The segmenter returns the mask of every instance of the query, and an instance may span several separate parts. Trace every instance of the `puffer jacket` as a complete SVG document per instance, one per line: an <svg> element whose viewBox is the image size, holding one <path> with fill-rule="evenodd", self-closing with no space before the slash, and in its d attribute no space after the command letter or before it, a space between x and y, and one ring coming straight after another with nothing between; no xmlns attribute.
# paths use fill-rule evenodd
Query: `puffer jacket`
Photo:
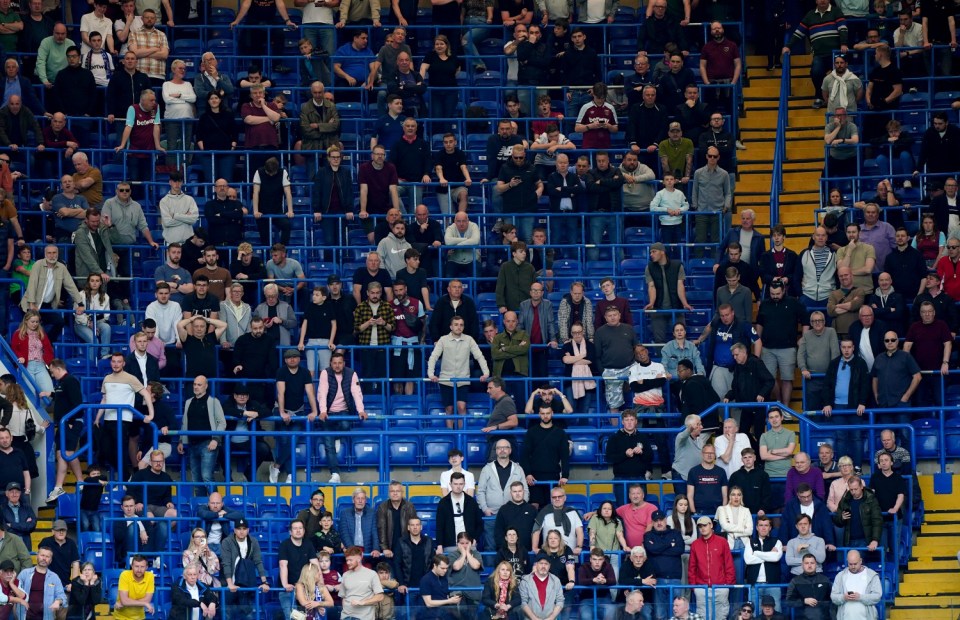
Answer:
<svg viewBox="0 0 960 620"><path fill-rule="evenodd" d="M863 495L860 505L860 515L865 538L868 542L881 540L882 530L882 512L874 494L870 489L864 488ZM851 507L852 497L848 490L840 500L836 512L833 517L834 524L840 527L844 527L843 545L847 546L850 541L850 533L849 522L844 520L842 516L844 512L850 511Z"/></svg>

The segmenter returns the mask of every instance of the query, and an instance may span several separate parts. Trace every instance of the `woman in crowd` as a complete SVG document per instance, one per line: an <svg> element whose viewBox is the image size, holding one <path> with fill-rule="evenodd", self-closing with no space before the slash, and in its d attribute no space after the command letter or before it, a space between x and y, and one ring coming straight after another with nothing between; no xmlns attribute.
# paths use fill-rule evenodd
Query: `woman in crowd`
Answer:
<svg viewBox="0 0 960 620"><path fill-rule="evenodd" d="M677 363L682 359L688 359L692 362L695 374L705 374L698 347L691 341L687 340L687 334L684 323L676 322L673 327L673 333L674 339L666 343L661 350L661 361L667 373L672 377L677 377Z"/></svg>
<svg viewBox="0 0 960 620"><path fill-rule="evenodd" d="M559 530L551 530L547 533L545 542L540 552L545 553L550 563L550 572L558 578L564 589L565 607L569 608L574 602L575 598L573 590L576 583L576 568L577 558L570 547L563 540Z"/></svg>
<svg viewBox="0 0 960 620"><path fill-rule="evenodd" d="M217 576L220 571L220 561L218 556L207 544L207 534L203 528L195 528L191 533L191 538L188 547L183 551L182 560L184 568L194 565L198 572L198 581L210 587L219 588L221 584Z"/></svg>
<svg viewBox="0 0 960 620"><path fill-rule="evenodd" d="M512 566L514 574L518 579L530 572L530 560L528 550L519 541L518 529L509 526L504 533L504 540L498 550L495 561L498 565L503 562L507 562Z"/></svg>
<svg viewBox="0 0 960 620"><path fill-rule="evenodd" d="M490 620L518 620L522 617L521 608L522 603L519 592L517 577L510 562L506 561L500 561L485 583L481 598L481 602Z"/></svg>
<svg viewBox="0 0 960 620"><path fill-rule="evenodd" d="M40 313L34 310L28 310L24 315L20 325L11 338L10 344L18 362L26 368L40 392L53 392L54 386L46 366L54 359L52 345L41 325Z"/></svg>
<svg viewBox="0 0 960 620"><path fill-rule="evenodd" d="M190 150L193 139L193 121L196 117L196 110L195 105L197 98L192 84L184 79L186 71L186 62L178 59L171 64L171 79L162 84L162 98L165 105L164 114L164 122L167 139L167 152L166 165L171 166L176 166L188 161L185 156L174 152Z"/></svg>
<svg viewBox="0 0 960 620"><path fill-rule="evenodd" d="M562 360L567 376L573 379L570 384L570 398L575 411L586 411L589 402L596 393L597 383L591 377L599 374L593 366L596 359L596 353L593 343L585 338L585 329L584 324L575 321L570 328L571 340L564 344L562 350Z"/></svg>
<svg viewBox="0 0 960 620"><path fill-rule="evenodd" d="M4 396L12 405L12 415L6 426L10 431L13 438L13 447L20 450L23 454L31 476L35 479L39 474L35 450L31 443L36 434L48 426L49 422L45 420L31 407L25 394L20 385L14 383L6 386ZM34 428L32 433L28 433L28 426L31 421Z"/></svg>
<svg viewBox="0 0 960 620"><path fill-rule="evenodd" d="M720 525L721 531L726 534L731 551L743 549L745 538L748 542L753 532L753 521L751 512L743 503L743 493L740 487L734 485L729 491L727 504L718 508L716 518Z"/></svg>
<svg viewBox="0 0 960 620"><path fill-rule="evenodd" d="M86 347L86 358L92 362L98 358L109 359L111 352L111 327L109 321L110 299L100 274L89 274L82 290L85 312L74 316L74 330L78 338L88 344L97 344L101 347Z"/></svg>
<svg viewBox="0 0 960 620"><path fill-rule="evenodd" d="M324 583L323 576L319 567L312 563L308 563L303 568L295 587L297 604L305 610L308 620L317 620L325 615L325 609L332 607L334 603L330 593Z"/></svg>
<svg viewBox="0 0 960 620"><path fill-rule="evenodd" d="M588 522L589 544L590 549L599 549L611 554L611 565L616 575L619 571L620 561L619 552L627 548L622 521L616 513L613 501L606 500L601 503L596 512Z"/></svg>
<svg viewBox="0 0 960 620"><path fill-rule="evenodd" d="M682 558L683 565L682 582L687 584L687 570L689 559L690 546L697 536L696 529L689 506L689 502L685 495L676 495L673 508L668 514L668 523L671 528L680 532L685 544L685 552Z"/></svg>
<svg viewBox="0 0 960 620"><path fill-rule="evenodd" d="M67 620L91 620L96 616L95 608L102 602L103 587L99 577L96 573L94 564L86 561L82 566L80 574L69 583L71 587L67 615Z"/></svg>
<svg viewBox="0 0 960 620"><path fill-rule="evenodd" d="M197 125L196 138L198 148L203 151L229 151L217 153L212 159L212 167L213 179L223 178L230 182L234 182L234 170L237 159L236 155L229 152L236 148L238 137L238 124L235 115L228 107L228 102L224 100L222 91L213 90L206 97L207 109L200 117ZM204 170L211 170L207 165L204 160Z"/></svg>
<svg viewBox="0 0 960 620"><path fill-rule="evenodd" d="M928 269L934 269L938 260L942 257L946 255L946 237L943 232L937 230L934 216L931 214L927 214L922 217L920 229L912 241L912 246L918 250L924 259Z"/></svg>
<svg viewBox="0 0 960 620"><path fill-rule="evenodd" d="M460 62L451 48L449 39L445 35L441 34L434 38L434 49L426 54L420 67L420 75L425 79L429 78L430 92L430 116L439 119L432 129L430 133L445 133L456 127L456 123L454 119L459 101L459 91L456 77L460 67Z"/></svg>

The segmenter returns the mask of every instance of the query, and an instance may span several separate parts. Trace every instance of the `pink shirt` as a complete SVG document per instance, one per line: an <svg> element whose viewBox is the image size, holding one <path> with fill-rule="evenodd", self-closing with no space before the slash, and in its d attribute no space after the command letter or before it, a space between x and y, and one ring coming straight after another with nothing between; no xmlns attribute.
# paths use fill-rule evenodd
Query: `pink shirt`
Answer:
<svg viewBox="0 0 960 620"><path fill-rule="evenodd" d="M658 509L655 505L645 501L638 509L631 504L624 505L617 508L616 512L619 517L623 521L625 538L629 549L638 546L643 546L643 539L648 527L652 520L652 514Z"/></svg>
<svg viewBox="0 0 960 620"><path fill-rule="evenodd" d="M327 372L333 372L326 368L320 375L318 383L318 402L321 413L328 413L326 404L328 396L328 383ZM329 413L339 413L347 410L346 404L343 395L342 381L343 375L334 374L338 388L337 392L330 406ZM350 389L358 411L364 411L362 395L357 374L353 373Z"/></svg>

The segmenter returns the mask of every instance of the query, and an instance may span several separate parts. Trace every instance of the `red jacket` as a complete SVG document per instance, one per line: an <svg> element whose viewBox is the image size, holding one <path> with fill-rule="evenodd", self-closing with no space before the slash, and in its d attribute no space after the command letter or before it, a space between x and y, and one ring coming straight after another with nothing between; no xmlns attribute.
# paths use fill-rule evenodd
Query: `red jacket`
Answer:
<svg viewBox="0 0 960 620"><path fill-rule="evenodd" d="M950 296L955 301L960 300L960 262L955 263L948 257L944 255L936 264L936 271L941 276L943 292Z"/></svg>
<svg viewBox="0 0 960 620"><path fill-rule="evenodd" d="M16 357L29 361L29 337L21 338L18 331L15 331L10 341L11 347ZM48 365L54 360L54 355L50 338L45 336L41 341L43 350L43 362Z"/></svg>
<svg viewBox="0 0 960 620"><path fill-rule="evenodd" d="M688 571L688 583L692 585L735 585L735 572L728 542L724 537L714 534L708 539L698 538L691 544Z"/></svg>

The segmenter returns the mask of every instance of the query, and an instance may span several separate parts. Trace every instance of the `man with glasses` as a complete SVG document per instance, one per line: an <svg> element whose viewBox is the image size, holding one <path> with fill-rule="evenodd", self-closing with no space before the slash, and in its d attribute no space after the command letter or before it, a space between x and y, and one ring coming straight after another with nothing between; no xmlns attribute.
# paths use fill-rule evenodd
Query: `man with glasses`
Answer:
<svg viewBox="0 0 960 620"><path fill-rule="evenodd" d="M872 387L874 399L878 408L910 408L912 397L922 381L921 369L916 359L909 353L898 349L898 337L895 331L887 331L884 335L885 352L875 360L872 376ZM880 422L887 424L909 424L911 418L909 413L902 411L895 414L882 414L878 416ZM932 305L925 306L932 310Z"/></svg>
<svg viewBox="0 0 960 620"><path fill-rule="evenodd" d="M960 240L952 237L946 242L947 255L940 258L936 264L936 270L942 281L942 289L952 300L956 301L960 300Z"/></svg>
<svg viewBox="0 0 960 620"><path fill-rule="evenodd" d="M554 530L559 532L564 544L572 549L575 556L579 556L584 548L584 525L578 512L575 508L566 504L567 495L563 487L557 486L550 489L550 505L542 507L534 522L531 549L532 553L538 553L545 542L548 534Z"/></svg>
<svg viewBox="0 0 960 620"><path fill-rule="evenodd" d="M952 239L958 237L957 230L960 226L960 202L958 202L958 183L956 177L948 177L944 182L944 191L930 199L930 204L928 208L922 208L921 218L928 214L933 214L936 224L937 230L948 233Z"/></svg>
<svg viewBox="0 0 960 620"><path fill-rule="evenodd" d="M696 244L719 243L722 239L721 231L725 229L724 223L725 215L731 210L733 194L733 180L731 174L719 166L721 155L719 147L715 145L706 146L706 165L696 170L693 177L691 206L698 214L695 219ZM700 257L705 257L711 253L708 248L702 248ZM711 118L711 127L715 124L712 118L719 115L715 112ZM705 132L702 136L713 132ZM722 122L723 117L719 116Z"/></svg>
<svg viewBox="0 0 960 620"><path fill-rule="evenodd" d="M165 470L165 457L159 449L150 453L150 468L138 470L133 476L127 490L137 498L136 510L138 515L157 520L153 525L153 532L148 541L147 550L153 552L166 552L171 520L167 520L176 518L178 514L172 496L173 480ZM157 561L154 565L159 566Z"/></svg>

